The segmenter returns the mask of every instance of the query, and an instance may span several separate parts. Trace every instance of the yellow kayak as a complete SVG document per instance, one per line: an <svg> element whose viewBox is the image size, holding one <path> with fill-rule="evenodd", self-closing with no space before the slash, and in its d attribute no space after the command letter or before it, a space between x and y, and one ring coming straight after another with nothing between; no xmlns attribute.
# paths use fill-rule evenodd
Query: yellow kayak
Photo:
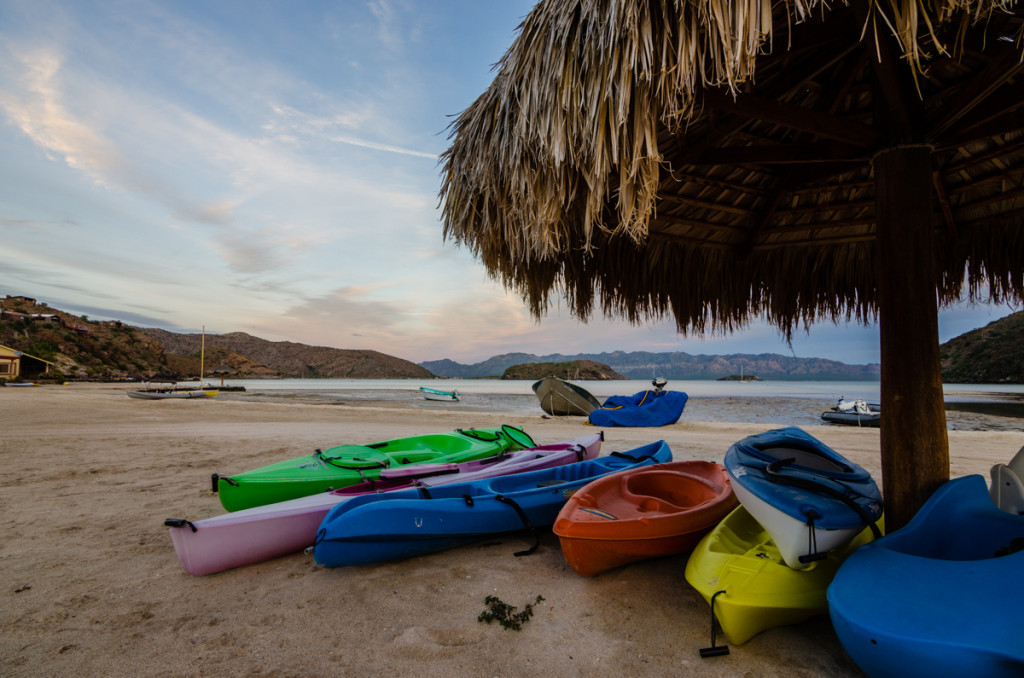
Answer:
<svg viewBox="0 0 1024 678"><path fill-rule="evenodd" d="M713 613L728 641L734 645L741 645L760 632L774 627L799 623L813 616L828 613L826 591L841 563L855 550L872 539L871 531L867 527L845 546L829 552L826 558L814 562L804 569L796 570L785 565L779 550L764 529L741 505L734 510L695 547L685 567L685 578L710 604L714 595Z"/></svg>

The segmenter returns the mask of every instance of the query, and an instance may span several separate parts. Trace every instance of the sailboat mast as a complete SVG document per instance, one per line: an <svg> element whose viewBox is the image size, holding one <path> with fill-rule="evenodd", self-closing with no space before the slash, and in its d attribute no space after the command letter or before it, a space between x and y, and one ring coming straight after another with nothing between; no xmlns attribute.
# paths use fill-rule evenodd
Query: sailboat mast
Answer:
<svg viewBox="0 0 1024 678"><path fill-rule="evenodd" d="M200 380L199 387L202 388L203 384L204 374L205 352L205 324L202 327L201 352L201 361Z"/></svg>

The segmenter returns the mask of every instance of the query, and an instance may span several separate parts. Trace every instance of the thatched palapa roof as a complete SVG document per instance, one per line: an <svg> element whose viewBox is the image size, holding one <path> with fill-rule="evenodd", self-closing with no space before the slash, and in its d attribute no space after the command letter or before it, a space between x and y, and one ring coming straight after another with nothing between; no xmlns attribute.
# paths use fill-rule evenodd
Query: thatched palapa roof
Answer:
<svg viewBox="0 0 1024 678"><path fill-rule="evenodd" d="M443 205L445 236L472 249L495 276L527 298L535 314L542 314L552 293L565 293L577 315L586 319L594 307L638 321L672 314L681 330L730 329L762 311L788 334L799 319L873 319L876 301L873 155L893 142L889 116L909 118L910 112L878 112L877 81L878 40L897 28L906 57L919 64L915 81L898 82L905 108L921 108L926 125L908 130L900 142L931 145L937 191L932 211L941 271L935 284L943 302L960 298L965 280L972 294L1024 299L1024 130L1024 86L1021 82L1021 10L1015 1L858 2L863 8L814 0L788 2L554 0L539 3L522 24L520 36L503 58L493 84L452 125L452 144L444 157Z"/></svg>
<svg viewBox="0 0 1024 678"><path fill-rule="evenodd" d="M452 144L443 157L442 203L445 238L470 247L492 275L523 296L539 317L555 295L564 296L575 314L585 321L595 309L637 322L671 315L682 333L732 329L763 314L787 335L816 320L880 320L882 357L882 457L886 487L919 485L897 525L949 474L938 352L936 305L962 298L1024 301L1024 85L1021 81L1024 11L1016 0L788 0L542 0L523 22L519 36L500 62L492 85L452 124Z"/></svg>

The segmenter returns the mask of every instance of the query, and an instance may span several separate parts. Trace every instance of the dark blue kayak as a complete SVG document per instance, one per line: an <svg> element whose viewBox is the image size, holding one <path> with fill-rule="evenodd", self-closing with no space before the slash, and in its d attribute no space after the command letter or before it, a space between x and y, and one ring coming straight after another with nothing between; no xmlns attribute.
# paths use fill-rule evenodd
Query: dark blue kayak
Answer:
<svg viewBox="0 0 1024 678"><path fill-rule="evenodd" d="M671 451L664 440L636 449L549 469L444 486L360 496L333 508L322 521L314 551L316 562L328 568L402 558L443 550L474 542L494 534L550 526L569 497L592 480L618 471L672 461ZM532 553L536 546L517 555Z"/></svg>
<svg viewBox="0 0 1024 678"><path fill-rule="evenodd" d="M992 503L984 478L978 474L951 480L938 489L907 526L854 552L842 565L827 592L830 616L842 645L855 662L872 678L969 676L1007 678L1024 676L1024 629L1020 623L1024 600L1018 582L1024 569L1024 516L1003 512Z"/></svg>

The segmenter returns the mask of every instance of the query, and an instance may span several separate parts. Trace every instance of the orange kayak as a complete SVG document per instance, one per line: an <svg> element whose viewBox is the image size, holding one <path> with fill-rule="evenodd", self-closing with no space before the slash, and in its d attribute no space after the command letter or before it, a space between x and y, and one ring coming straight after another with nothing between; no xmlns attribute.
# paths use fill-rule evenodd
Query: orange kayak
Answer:
<svg viewBox="0 0 1024 678"><path fill-rule="evenodd" d="M738 505L725 468L718 463L702 461L681 461L668 463L616 473L593 481L576 492L562 508L553 526L568 564L580 575L589 576L629 563L649 558L670 555L692 550L702 537Z"/></svg>

